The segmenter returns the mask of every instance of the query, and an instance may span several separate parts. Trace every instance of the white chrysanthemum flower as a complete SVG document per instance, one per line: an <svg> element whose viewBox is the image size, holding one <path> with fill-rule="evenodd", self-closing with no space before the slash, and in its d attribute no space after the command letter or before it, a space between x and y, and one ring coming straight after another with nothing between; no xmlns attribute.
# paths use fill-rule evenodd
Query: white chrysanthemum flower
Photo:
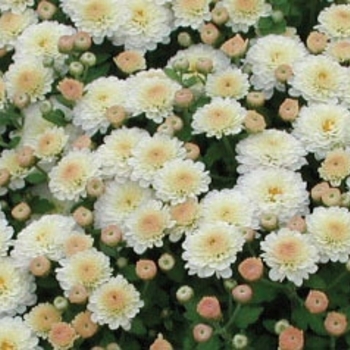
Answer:
<svg viewBox="0 0 350 350"><path fill-rule="evenodd" d="M128 246L132 247L137 254L143 254L148 248L159 247L163 246L163 239L173 225L174 226L175 222L171 220L169 209L165 207L161 201L155 200L149 200L130 214L125 224L125 229L123 234Z"/></svg>
<svg viewBox="0 0 350 350"><path fill-rule="evenodd" d="M37 16L34 10L28 9L23 12L24 13L5 12L1 14L0 19L0 49L4 48L7 50L11 50L13 49L18 38L23 31L29 26L37 22Z"/></svg>
<svg viewBox="0 0 350 350"><path fill-rule="evenodd" d="M310 102L323 102L328 103L337 102L342 96L345 84L346 84L346 69L337 62L326 56L319 55L315 56L311 55L298 62L293 67L294 76L290 80L291 87L289 90L290 96L301 96L306 100Z"/></svg>
<svg viewBox="0 0 350 350"><path fill-rule="evenodd" d="M259 167L280 167L295 171L299 169L307 163L305 157L307 153L300 141L290 134L285 131L274 129L269 129L257 134L253 134L242 140L236 145L236 150L237 154L236 159L240 164L237 169L238 172L242 174L253 170Z"/></svg>
<svg viewBox="0 0 350 350"><path fill-rule="evenodd" d="M132 171L130 177L131 180L139 182L142 187L147 187L153 182L156 171L162 168L166 162L179 158L185 158L186 151L182 144L178 139L169 137L168 135L156 134L153 137L149 136L142 137L132 151L132 156L129 161L130 166L132 167Z"/></svg>
<svg viewBox="0 0 350 350"><path fill-rule="evenodd" d="M281 282L286 279L292 282L297 286L302 286L303 280L308 279L309 275L315 273L318 268L317 264L319 260L318 250L311 241L310 235L301 233L298 231L293 231L287 228L283 228L276 232L269 233L261 243L261 248L263 252L261 255L264 261L270 269L269 272L269 278L273 281L277 281Z"/></svg>
<svg viewBox="0 0 350 350"><path fill-rule="evenodd" d="M292 171L281 168L257 168L257 169L240 176L237 181L238 185L237 189L241 191L247 198L252 203L257 206L258 214L258 219L263 215L275 215L280 223L286 223L292 217L296 215L304 215L308 213L309 195L306 189L306 184L302 179L300 174Z"/></svg>
<svg viewBox="0 0 350 350"><path fill-rule="evenodd" d="M201 222L206 223L215 223L220 222L235 226L236 227L241 229L246 228L258 228L259 224L256 215L256 209L253 203L242 193L234 189L226 189L219 191L215 190L208 193L201 201Z"/></svg>
<svg viewBox="0 0 350 350"><path fill-rule="evenodd" d="M119 31L121 27L130 17L130 13L127 8L127 2L123 0L77 0L73 1L67 0L61 0L61 6L63 10L71 19L78 30L86 32L90 34L96 44L101 44L105 37L110 38Z"/></svg>
<svg viewBox="0 0 350 350"><path fill-rule="evenodd" d="M32 222L19 233L14 243L14 248L11 252L11 256L14 258L17 265L28 269L32 259L39 256L44 256L53 261L58 261L65 257L64 244L68 236L77 230L76 223L72 217L57 215L53 215L46 215L37 220Z"/></svg>
<svg viewBox="0 0 350 350"><path fill-rule="evenodd" d="M174 23L176 27L190 27L193 29L199 29L202 24L206 21L209 21L211 18L209 6L210 0L190 0L192 1L184 0L176 0L172 2L172 9L174 13L175 19Z"/></svg>
<svg viewBox="0 0 350 350"><path fill-rule="evenodd" d="M205 88L207 95L211 97L219 97L228 98L241 99L247 95L250 86L249 81L248 75L242 72L241 69L229 67L229 68L208 75Z"/></svg>
<svg viewBox="0 0 350 350"><path fill-rule="evenodd" d="M38 24L34 24L30 26L19 36L15 46L15 51L14 60L24 59L28 57L34 57L38 60L42 61L44 59L52 59L56 68L62 67L67 56L59 52L58 47L58 41L61 36L66 35L71 35L75 33L75 29L73 27L61 24L55 21L45 21Z"/></svg>
<svg viewBox="0 0 350 350"><path fill-rule="evenodd" d="M104 194L97 199L94 205L95 220L94 223L97 228L103 228L111 224L122 225L124 224L124 220L136 209L151 198L153 192L148 188L143 188L138 183L129 181L122 183L115 181L106 184L106 189Z"/></svg>
<svg viewBox="0 0 350 350"><path fill-rule="evenodd" d="M193 134L205 133L207 137L215 137L219 139L227 135L234 135L239 133L243 128L243 122L247 112L236 100L227 98L216 97L211 100L211 102L197 109L193 116L191 125L193 129Z"/></svg>
<svg viewBox="0 0 350 350"><path fill-rule="evenodd" d="M80 127L89 135L93 135L98 131L105 133L110 124L106 113L109 108L115 106L124 106L127 93L126 83L114 76L107 77L100 77L84 87L85 93L83 97L78 101L73 110L73 124Z"/></svg>
<svg viewBox="0 0 350 350"><path fill-rule="evenodd" d="M326 208L324 207L318 207L314 209L313 213L307 216L306 219L307 230L312 237L314 245L316 246L319 251L321 262L325 263L329 261L335 262L338 261L343 263L348 261L350 253L350 214L347 208L333 207Z"/></svg>
<svg viewBox="0 0 350 350"><path fill-rule="evenodd" d="M4 109L7 102L6 92L6 88L4 80L1 76L0 78L0 110Z"/></svg>
<svg viewBox="0 0 350 350"><path fill-rule="evenodd" d="M307 54L307 50L299 39L292 37L271 34L257 39L257 41L249 49L246 56L246 63L251 65L252 73L251 82L256 90L263 90L268 98L272 96L274 87L281 91L285 91L285 84L278 82L276 75L276 69L281 66L287 66L293 69L293 65L298 61L303 59Z"/></svg>
<svg viewBox="0 0 350 350"><path fill-rule="evenodd" d="M94 248L83 251L78 252L67 259L63 259L59 261L61 267L55 269L57 279L66 297L68 297L70 291L74 286L79 285L83 286L90 293L103 283L110 279L112 272L109 259L106 255L98 251Z"/></svg>
<svg viewBox="0 0 350 350"><path fill-rule="evenodd" d="M27 57L12 63L4 76L6 86L6 90L8 98L13 101L14 98L19 95L26 95L32 103L38 100L43 100L46 94L50 92L53 81L53 73L51 69L44 67L42 63L34 58Z"/></svg>
<svg viewBox="0 0 350 350"><path fill-rule="evenodd" d="M120 178L129 178L132 170L129 160L131 159L133 150L139 142L149 135L147 131L136 127L130 128L123 127L112 131L112 133L104 138L104 142L96 151L97 156L101 161L101 170L104 176Z"/></svg>
<svg viewBox="0 0 350 350"><path fill-rule="evenodd" d="M0 3L0 10L1 12L10 11L17 14L18 13L23 13L28 7L32 7L34 4L34 0L1 0Z"/></svg>
<svg viewBox="0 0 350 350"><path fill-rule="evenodd" d="M225 223L217 223L213 224L208 224L200 226L193 234L187 235L182 245L184 251L181 257L186 261L185 268L189 269L189 275L197 275L201 278L209 277L214 275L218 278L228 278L232 276L231 264L235 262L237 257L237 253L241 251L245 242L244 235L237 229Z"/></svg>
<svg viewBox="0 0 350 350"><path fill-rule="evenodd" d="M264 0L222 0L222 6L226 8L229 15L229 19L226 25L231 27L234 32L248 32L249 28L256 25L261 17L268 17L271 13L271 5L267 4Z"/></svg>
<svg viewBox="0 0 350 350"><path fill-rule="evenodd" d="M208 191L209 185L211 181L208 170L207 172L203 163L199 162L194 162L188 159L186 160L176 159L166 163L163 168L156 173L153 185L156 192L156 196L164 201L168 201L172 204L176 204L184 202L189 198L193 198Z"/></svg>
<svg viewBox="0 0 350 350"><path fill-rule="evenodd" d="M12 239L11 241L14 232L13 228L10 226L4 214L0 210L0 257L4 257L7 256L8 250L9 248L12 244Z"/></svg>
<svg viewBox="0 0 350 350"><path fill-rule="evenodd" d="M38 350L43 349L38 346L39 340L34 334L29 327L23 321L20 317L10 318L12 317L4 317L0 319L0 343L1 349L6 349L10 350L14 349L19 350Z"/></svg>
<svg viewBox="0 0 350 350"><path fill-rule="evenodd" d="M86 149L82 150L75 150L71 151L60 160L57 165L52 168L49 174L49 187L54 197L60 200L73 200L77 201L81 197L86 197L86 186L88 181L99 176L100 174L100 162L95 153L91 152Z"/></svg>
<svg viewBox="0 0 350 350"><path fill-rule="evenodd" d="M36 287L34 277L29 272L15 266L14 260L11 258L4 257L0 259L0 319L5 316L13 316L17 314L22 314L28 306L35 304L37 297L35 293Z"/></svg>
<svg viewBox="0 0 350 350"><path fill-rule="evenodd" d="M141 72L128 80L128 85L130 88L130 94L126 104L133 116L136 116L145 113L146 118L150 119L157 123L161 123L163 119L173 114L173 108L175 96L175 93L181 89L181 85L167 77L164 73L157 70L152 70L145 72Z"/></svg>
<svg viewBox="0 0 350 350"><path fill-rule="evenodd" d="M158 43L166 44L170 42L170 34L172 30L172 13L167 6L160 5L151 0L127 0L124 5L128 11L128 16L121 26L120 31L116 32L113 38L113 43L116 45L124 45L126 50L151 51L156 49Z"/></svg>
<svg viewBox="0 0 350 350"><path fill-rule="evenodd" d="M313 104L309 106L302 107L299 113L299 116L293 124L294 129L291 133L301 141L307 151L314 153L318 159L325 157L326 153L330 150L341 147L345 147L350 145L350 113L348 109L341 105L328 103L330 104Z"/></svg>
<svg viewBox="0 0 350 350"><path fill-rule="evenodd" d="M33 148L35 156L42 160L46 162L51 162L60 154L61 154L68 141L69 137L64 128L62 127L53 126L46 129L39 135L34 138L28 138L24 144Z"/></svg>
<svg viewBox="0 0 350 350"><path fill-rule="evenodd" d="M101 325L107 324L108 327L113 330L117 329L121 327L125 330L130 330L132 319L139 313L140 308L144 306L144 302L140 299L140 294L133 285L128 282L123 276L118 275L102 285L95 290L90 297L87 307L92 313L91 320Z"/></svg>
<svg viewBox="0 0 350 350"><path fill-rule="evenodd" d="M350 4L331 4L333 5L324 8L319 14L318 19L319 25L316 25L315 28L331 37L336 39L341 38L348 38L350 35Z"/></svg>

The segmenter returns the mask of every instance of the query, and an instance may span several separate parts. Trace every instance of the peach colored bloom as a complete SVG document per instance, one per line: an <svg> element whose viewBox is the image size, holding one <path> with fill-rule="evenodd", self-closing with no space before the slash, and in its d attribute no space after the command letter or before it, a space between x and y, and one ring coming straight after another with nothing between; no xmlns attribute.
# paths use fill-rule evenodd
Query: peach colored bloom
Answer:
<svg viewBox="0 0 350 350"><path fill-rule="evenodd" d="M48 338L48 339L50 343L55 349L66 350L71 349L76 339L79 337L74 328L69 324L65 322L60 322L53 324L49 333Z"/></svg>
<svg viewBox="0 0 350 350"><path fill-rule="evenodd" d="M250 282L256 281L260 279L262 277L264 268L262 260L259 258L253 257L249 257L244 260L239 264L238 269L239 272L244 279Z"/></svg>
<svg viewBox="0 0 350 350"><path fill-rule="evenodd" d="M292 230L302 232L302 233L306 231L306 226L305 219L300 216L294 216L288 221L287 226L290 230Z"/></svg>
<svg viewBox="0 0 350 350"><path fill-rule="evenodd" d="M119 243L122 239L122 232L119 226L115 225L108 225L108 226L101 230L101 241L105 244L112 247L118 245Z"/></svg>
<svg viewBox="0 0 350 350"><path fill-rule="evenodd" d="M157 267L153 260L140 259L136 264L136 273L139 278L143 280L150 280L154 278L156 276L157 272Z"/></svg>
<svg viewBox="0 0 350 350"><path fill-rule="evenodd" d="M83 94L84 86L80 81L70 78L64 78L64 79L60 81L57 88L62 93L63 97L69 101L76 101L82 98Z"/></svg>
<svg viewBox="0 0 350 350"><path fill-rule="evenodd" d="M220 35L220 31L218 29L213 23L209 22L210 23L207 23L203 26L202 27L200 31L200 36L203 43L210 45L214 45L218 39Z"/></svg>
<svg viewBox="0 0 350 350"><path fill-rule="evenodd" d="M14 219L20 221L26 221L30 216L32 212L30 207L26 202L22 202L18 204L11 210L11 214Z"/></svg>
<svg viewBox="0 0 350 350"><path fill-rule="evenodd" d="M322 194L321 199L322 203L326 206L328 207L333 206L339 206L341 202L341 193L339 189L340 188L329 188Z"/></svg>
<svg viewBox="0 0 350 350"><path fill-rule="evenodd" d="M310 290L305 301L305 306L309 311L311 313L316 314L324 312L327 308L329 303L329 300L327 296L324 292L316 290Z"/></svg>
<svg viewBox="0 0 350 350"><path fill-rule="evenodd" d="M196 342L197 341L199 343L205 342L209 340L211 337L213 332L213 328L210 326L205 324L199 323L201 324L197 324L193 329L193 336Z"/></svg>
<svg viewBox="0 0 350 350"><path fill-rule="evenodd" d="M248 39L244 40L241 36L240 34L236 34L235 36L231 38L224 42L220 48L221 52L222 51L231 58L237 58L243 56L247 49L249 43Z"/></svg>
<svg viewBox="0 0 350 350"><path fill-rule="evenodd" d="M151 344L149 350L173 350L173 348L171 344L165 339L163 338L162 334L158 334L158 336L156 340Z"/></svg>
<svg viewBox="0 0 350 350"><path fill-rule="evenodd" d="M325 49L327 45L328 39L328 37L323 33L321 33L317 31L312 31L308 36L306 41L307 47L311 53L316 54L322 53Z"/></svg>
<svg viewBox="0 0 350 350"><path fill-rule="evenodd" d="M238 303L244 304L249 302L252 298L253 296L253 291L251 287L247 284L240 284L233 288L232 293L233 299Z"/></svg>
<svg viewBox="0 0 350 350"><path fill-rule="evenodd" d="M304 347L304 336L303 331L299 329L292 326L289 326L279 334L279 350L302 350Z"/></svg>
<svg viewBox="0 0 350 350"><path fill-rule="evenodd" d="M219 319L222 317L221 308L220 304L217 298L213 296L206 296L201 299L197 305L196 309L199 315L203 317L203 318L215 320Z"/></svg>
<svg viewBox="0 0 350 350"><path fill-rule="evenodd" d="M84 339L89 338L96 334L99 328L97 324L91 320L91 312L87 311L83 312L81 312L75 316L75 317L72 322L72 325L79 336Z"/></svg>
<svg viewBox="0 0 350 350"><path fill-rule="evenodd" d="M78 208L74 210L73 215L73 217L77 224L81 226L81 227L85 227L90 226L93 222L93 214L91 210L85 207L81 206L78 207Z"/></svg>
<svg viewBox="0 0 350 350"><path fill-rule="evenodd" d="M144 57L140 52L131 50L127 50L129 51L124 51L119 54L115 57L113 59L114 62L121 71L127 74L131 74L136 72L137 71L142 70L146 68L146 61Z"/></svg>
<svg viewBox="0 0 350 350"><path fill-rule="evenodd" d="M282 103L279 108L279 109L278 113L282 120L290 122L295 120L297 117L299 113L299 105L298 100L289 98L286 98Z"/></svg>
<svg viewBox="0 0 350 350"><path fill-rule="evenodd" d="M330 188L328 183L326 182L322 182L317 184L311 189L311 197L313 200L313 201L317 202L321 201L322 195Z"/></svg>
<svg viewBox="0 0 350 350"><path fill-rule="evenodd" d="M74 304L82 304L86 302L88 298L89 295L86 289L83 285L74 285L70 290L68 296L69 301Z"/></svg>
<svg viewBox="0 0 350 350"><path fill-rule="evenodd" d="M50 272L51 266L51 262L47 257L43 256L39 256L34 258L33 258L30 264L29 268L31 272L34 276L41 277L46 276Z"/></svg>
<svg viewBox="0 0 350 350"><path fill-rule="evenodd" d="M346 331L347 330L348 322L346 317L344 314L337 312L328 312L326 318L324 322L324 326L326 330L330 335L335 336L339 336L343 335Z"/></svg>
<svg viewBox="0 0 350 350"><path fill-rule="evenodd" d="M93 240L90 235L86 235L79 233L73 233L67 237L64 243L64 252L66 256L66 257L70 257L75 254L89 249L92 248L93 244Z"/></svg>

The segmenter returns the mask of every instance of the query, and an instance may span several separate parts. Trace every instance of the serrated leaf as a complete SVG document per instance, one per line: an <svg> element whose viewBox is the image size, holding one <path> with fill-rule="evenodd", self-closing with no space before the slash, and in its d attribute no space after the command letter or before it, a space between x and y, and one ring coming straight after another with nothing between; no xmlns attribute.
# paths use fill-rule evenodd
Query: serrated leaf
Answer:
<svg viewBox="0 0 350 350"><path fill-rule="evenodd" d="M56 109L44 114L43 113L43 118L48 121L58 126L66 126L68 122L67 121L65 118L65 115L63 111L59 109Z"/></svg>
<svg viewBox="0 0 350 350"><path fill-rule="evenodd" d="M241 329L245 329L251 324L255 323L259 318L264 309L263 307L257 306L252 306L248 305L242 307L237 316L234 323L237 327Z"/></svg>
<svg viewBox="0 0 350 350"><path fill-rule="evenodd" d="M47 175L42 172L38 171L34 171L27 175L25 179L28 183L33 184L38 184L46 182L47 178Z"/></svg>

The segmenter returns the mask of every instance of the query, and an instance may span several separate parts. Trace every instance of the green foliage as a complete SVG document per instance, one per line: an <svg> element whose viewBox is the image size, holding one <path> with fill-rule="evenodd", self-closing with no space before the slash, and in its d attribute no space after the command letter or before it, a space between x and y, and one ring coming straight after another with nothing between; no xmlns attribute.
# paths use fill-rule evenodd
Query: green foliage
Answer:
<svg viewBox="0 0 350 350"><path fill-rule="evenodd" d="M238 314L235 319L234 324L240 329L245 329L250 325L256 322L259 318L264 309L264 308L260 306L247 305L243 307L239 310Z"/></svg>
<svg viewBox="0 0 350 350"><path fill-rule="evenodd" d="M63 127L67 125L68 123L68 122L65 117L65 115L63 111L59 109L55 109L51 111L42 115L44 119L60 127Z"/></svg>

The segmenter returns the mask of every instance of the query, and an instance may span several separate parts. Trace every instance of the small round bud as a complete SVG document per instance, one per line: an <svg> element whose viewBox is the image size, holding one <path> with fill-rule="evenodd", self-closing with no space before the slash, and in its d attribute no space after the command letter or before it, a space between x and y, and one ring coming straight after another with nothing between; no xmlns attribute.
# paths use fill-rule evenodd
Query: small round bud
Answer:
<svg viewBox="0 0 350 350"><path fill-rule="evenodd" d="M186 72L189 68L189 61L185 58L178 58L173 62L172 66L174 70L182 72Z"/></svg>
<svg viewBox="0 0 350 350"><path fill-rule="evenodd" d="M304 233L306 230L306 224L305 219L300 216L294 216L288 221L287 226L290 230L299 231L299 232Z"/></svg>
<svg viewBox="0 0 350 350"><path fill-rule="evenodd" d="M249 257L244 260L239 264L238 269L239 272L243 278L247 281L251 282L258 281L263 275L264 268L262 260L259 258L253 257Z"/></svg>
<svg viewBox="0 0 350 350"><path fill-rule="evenodd" d="M196 63L196 70L200 73L204 74L208 74L212 72L213 70L213 62L211 59L207 58L198 58L197 62Z"/></svg>
<svg viewBox="0 0 350 350"><path fill-rule="evenodd" d="M101 230L101 241L108 246L112 247L116 246L121 242L122 238L122 232L118 225L108 225L108 226Z"/></svg>
<svg viewBox="0 0 350 350"><path fill-rule="evenodd" d="M84 70L84 66L81 62L75 61L74 61L70 63L69 68L69 73L75 77L77 77L83 74Z"/></svg>
<svg viewBox="0 0 350 350"><path fill-rule="evenodd" d="M190 34L186 32L180 32L178 35L177 40L180 46L187 48L187 47L191 46L193 42Z"/></svg>
<svg viewBox="0 0 350 350"><path fill-rule="evenodd" d="M278 82L283 83L285 83L292 77L293 73L291 66L285 64L281 64L283 65L278 66L275 71L275 76Z"/></svg>
<svg viewBox="0 0 350 350"><path fill-rule="evenodd" d="M265 96L263 92L255 91L251 92L249 92L246 97L246 101L248 106L252 108L256 108L264 106L265 102Z"/></svg>
<svg viewBox="0 0 350 350"><path fill-rule="evenodd" d="M157 133L166 135L173 136L175 132L175 131L171 124L167 123L162 123L164 124L160 124L157 128Z"/></svg>
<svg viewBox="0 0 350 350"><path fill-rule="evenodd" d="M314 202L320 202L323 194L330 188L328 183L326 182L322 182L317 184L311 189L311 197Z"/></svg>
<svg viewBox="0 0 350 350"><path fill-rule="evenodd" d="M316 290L310 290L305 301L305 306L308 311L313 314L317 314L326 311L327 308L329 304L329 300L327 296L324 292Z"/></svg>
<svg viewBox="0 0 350 350"><path fill-rule="evenodd" d="M89 295L86 289L83 285L75 285L70 289L68 297L69 301L73 304L84 304L87 300Z"/></svg>
<svg viewBox="0 0 350 350"><path fill-rule="evenodd" d="M144 259L140 259L136 264L136 275L141 279L146 281L151 280L156 277L157 271L157 267L153 260Z"/></svg>
<svg viewBox="0 0 350 350"><path fill-rule="evenodd" d="M60 37L58 41L58 50L60 53L67 54L71 53L73 51L74 43L74 35L64 35Z"/></svg>
<svg viewBox="0 0 350 350"><path fill-rule="evenodd" d="M249 43L248 39L244 40L239 34L236 34L235 36L231 38L226 41L221 45L220 50L224 52L228 57L233 58L238 58L242 57L245 53L247 49Z"/></svg>
<svg viewBox="0 0 350 350"><path fill-rule="evenodd" d="M206 296L201 299L197 305L196 309L198 314L202 317L206 319L213 320L219 320L222 316L221 308L220 304L218 300L215 296Z"/></svg>
<svg viewBox="0 0 350 350"><path fill-rule="evenodd" d="M295 327L291 326L289 326L279 334L279 338L278 342L279 348L281 350L303 350L304 348L304 336L303 331Z"/></svg>
<svg viewBox="0 0 350 350"><path fill-rule="evenodd" d="M144 55L137 51L129 50L128 51L124 51L119 54L115 57L114 56L113 60L116 65L123 73L127 74L131 74L136 72L140 70L146 69L146 61Z"/></svg>
<svg viewBox="0 0 350 350"><path fill-rule="evenodd" d="M175 132L180 131L183 127L184 124L182 120L179 116L175 115L170 115L172 116L167 117L165 121L165 124L169 125Z"/></svg>
<svg viewBox="0 0 350 350"><path fill-rule="evenodd" d="M273 22L278 23L282 22L284 20L284 16L283 12L279 10L276 10L272 12L271 17L273 21Z"/></svg>
<svg viewBox="0 0 350 350"><path fill-rule="evenodd" d="M196 342L201 343L208 341L211 337L213 333L213 329L211 326L201 323L199 324L197 324L193 329L193 338L194 338Z"/></svg>
<svg viewBox="0 0 350 350"><path fill-rule="evenodd" d="M22 148L17 151L16 156L19 167L20 166L25 168L30 167L33 165L34 165L36 158L35 160L34 150L32 147L28 146L23 146Z"/></svg>
<svg viewBox="0 0 350 350"><path fill-rule="evenodd" d="M14 219L20 221L20 222L25 221L30 217L31 213L31 209L27 203L26 202L22 202L18 204L12 209L11 214Z"/></svg>
<svg viewBox="0 0 350 350"><path fill-rule="evenodd" d="M232 291L233 288L237 286L237 281L231 278L229 279L225 279L224 282L224 286L227 291Z"/></svg>
<svg viewBox="0 0 350 350"><path fill-rule="evenodd" d="M329 188L322 194L321 199L322 203L326 206L328 207L333 206L339 206L341 201L341 193L339 189L340 188Z"/></svg>
<svg viewBox="0 0 350 350"><path fill-rule="evenodd" d="M244 304L250 302L253 296L253 291L251 287L247 284L240 284L233 288L232 293L233 299L238 303Z"/></svg>
<svg viewBox="0 0 350 350"><path fill-rule="evenodd" d="M120 257L116 260L116 264L120 270L121 269L122 269L128 265L128 259L124 257Z"/></svg>
<svg viewBox="0 0 350 350"><path fill-rule="evenodd" d="M17 108L22 109L26 107L30 104L30 99L28 95L23 93L21 94L16 94L13 98L13 102L14 104Z"/></svg>
<svg viewBox="0 0 350 350"><path fill-rule="evenodd" d="M127 118L128 116L126 111L124 107L123 106L115 105L110 107L106 110L106 116L111 125L116 128L120 127Z"/></svg>
<svg viewBox="0 0 350 350"><path fill-rule="evenodd" d="M207 23L201 28L200 32L200 36L203 43L209 45L214 45L217 41L220 35L220 32L216 26L212 23Z"/></svg>
<svg viewBox="0 0 350 350"><path fill-rule="evenodd" d="M11 176L9 170L5 168L1 168L3 169L0 169L0 187L2 187L7 186L10 181Z"/></svg>
<svg viewBox="0 0 350 350"><path fill-rule="evenodd" d="M105 185L102 179L98 178L93 178L89 180L86 186L87 195L93 198L97 198L101 196L105 191Z"/></svg>
<svg viewBox="0 0 350 350"><path fill-rule="evenodd" d="M73 37L73 45L75 50L78 51L85 51L89 50L92 44L92 40L90 34L87 34L89 33L82 31L78 31Z"/></svg>
<svg viewBox="0 0 350 350"><path fill-rule="evenodd" d="M326 48L328 43L328 37L324 34L316 31L312 31L308 36L306 40L307 47L311 53L316 54L322 53Z"/></svg>
<svg viewBox="0 0 350 350"><path fill-rule="evenodd" d="M272 214L263 214L260 219L260 223L263 229L268 230L266 231L271 231L275 230L278 226L278 219L276 215Z"/></svg>
<svg viewBox="0 0 350 350"><path fill-rule="evenodd" d="M82 227L86 227L92 224L94 219L92 211L85 207L81 206L80 205L73 213L73 217L74 219L77 223L79 225Z"/></svg>
<svg viewBox="0 0 350 350"><path fill-rule="evenodd" d="M68 300L65 297L61 296L57 296L54 300L53 304L57 310L62 311L66 310L69 304Z"/></svg>
<svg viewBox="0 0 350 350"><path fill-rule="evenodd" d="M165 339L164 339L162 334L158 334L158 336L156 340L151 344L149 350L173 350L173 348L171 344Z"/></svg>
<svg viewBox="0 0 350 350"><path fill-rule="evenodd" d="M175 94L175 106L181 108L187 108L193 103L194 99L194 95L192 91L188 88L182 88L182 89L177 91Z"/></svg>
<svg viewBox="0 0 350 350"><path fill-rule="evenodd" d="M58 91L62 94L65 99L69 101L76 101L82 98L84 89L84 85L79 81L71 78L64 78L64 79L60 81L57 87Z"/></svg>
<svg viewBox="0 0 350 350"><path fill-rule="evenodd" d="M211 16L212 20L215 24L220 25L224 24L228 21L229 17L229 15L227 9L221 6L215 5L211 12Z"/></svg>
<svg viewBox="0 0 350 350"><path fill-rule="evenodd" d="M280 319L282 320L277 321L274 327L274 330L277 335L281 334L284 330L290 326L290 325L289 321L285 319Z"/></svg>
<svg viewBox="0 0 350 350"><path fill-rule="evenodd" d="M37 9L38 17L42 20L50 20L55 14L57 10L57 7L52 3L48 1L44 0L43 0L41 1L40 1L37 7Z"/></svg>
<svg viewBox="0 0 350 350"><path fill-rule="evenodd" d="M91 350L105 350L105 348L100 346L95 346L90 349Z"/></svg>
<svg viewBox="0 0 350 350"><path fill-rule="evenodd" d="M264 116L258 113L253 110L249 110L246 115L244 119L243 123L247 132L252 133L258 133L263 131L266 127L266 122Z"/></svg>
<svg viewBox="0 0 350 350"><path fill-rule="evenodd" d="M39 256L34 258L33 258L30 263L29 269L32 274L37 277L43 277L48 275L51 269L51 261L45 256Z"/></svg>
<svg viewBox="0 0 350 350"><path fill-rule="evenodd" d="M91 52L84 52L80 57L79 59L82 64L88 67L92 67L96 65L96 63L97 59L95 54Z"/></svg>
<svg viewBox="0 0 350 350"><path fill-rule="evenodd" d="M92 148L92 141L89 135L83 134L85 135L80 135L73 143L73 148L80 149L88 149Z"/></svg>
<svg viewBox="0 0 350 350"><path fill-rule="evenodd" d="M186 142L184 145L185 148L187 153L186 154L186 158L188 159L197 160L200 155L200 149L198 145L194 143L190 142Z"/></svg>
<svg viewBox="0 0 350 350"><path fill-rule="evenodd" d="M233 337L232 342L233 347L234 345L234 349L244 349L248 344L248 339L246 335L242 334L237 334Z"/></svg>
<svg viewBox="0 0 350 350"><path fill-rule="evenodd" d="M163 253L159 258L158 260L158 264L159 268L163 271L169 271L173 269L175 265L175 259L172 254L167 253Z"/></svg>
<svg viewBox="0 0 350 350"><path fill-rule="evenodd" d="M192 287L186 285L182 285L176 292L176 296L177 300L181 303L185 303L192 299L192 298L194 295L194 291Z"/></svg>
<svg viewBox="0 0 350 350"><path fill-rule="evenodd" d="M324 322L324 326L327 333L333 336L337 337L342 335L346 332L348 323L346 316L347 315L337 312L328 312L326 318Z"/></svg>
<svg viewBox="0 0 350 350"><path fill-rule="evenodd" d="M51 101L47 100L46 100L42 102L41 101L40 108L40 112L44 115L45 115L52 111L53 107L53 105Z"/></svg>
<svg viewBox="0 0 350 350"><path fill-rule="evenodd" d="M244 237L247 242L253 242L257 235L257 232L251 228L245 228L243 229L242 229Z"/></svg>
<svg viewBox="0 0 350 350"><path fill-rule="evenodd" d="M286 98L279 107L279 109L278 113L281 119L287 122L291 122L294 121L297 117L299 113L299 104L298 100L289 98Z"/></svg>

